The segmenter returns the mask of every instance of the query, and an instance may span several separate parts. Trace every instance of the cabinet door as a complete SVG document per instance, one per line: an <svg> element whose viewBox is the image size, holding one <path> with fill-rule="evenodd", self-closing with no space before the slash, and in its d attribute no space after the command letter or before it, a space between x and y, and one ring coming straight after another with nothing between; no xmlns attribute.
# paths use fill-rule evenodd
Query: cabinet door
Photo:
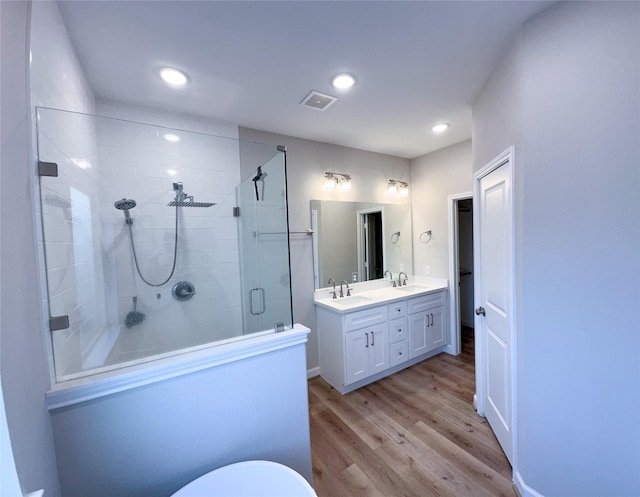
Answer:
<svg viewBox="0 0 640 497"><path fill-rule="evenodd" d="M445 329L443 316L444 307L436 307L428 312L430 320L429 326L430 342L430 351L446 344Z"/></svg>
<svg viewBox="0 0 640 497"><path fill-rule="evenodd" d="M363 379L369 376L369 350L371 346L371 337L368 329L363 329L350 332L345 335L345 386Z"/></svg>
<svg viewBox="0 0 640 497"><path fill-rule="evenodd" d="M385 370L389 367L389 361L387 323L377 325L369 328L370 345L369 350L369 367L370 365L369 372L372 374Z"/></svg>
<svg viewBox="0 0 640 497"><path fill-rule="evenodd" d="M413 358L425 353L430 350L432 340L429 334L430 323L431 321L429 312L419 312L409 316L409 349L410 358Z"/></svg>

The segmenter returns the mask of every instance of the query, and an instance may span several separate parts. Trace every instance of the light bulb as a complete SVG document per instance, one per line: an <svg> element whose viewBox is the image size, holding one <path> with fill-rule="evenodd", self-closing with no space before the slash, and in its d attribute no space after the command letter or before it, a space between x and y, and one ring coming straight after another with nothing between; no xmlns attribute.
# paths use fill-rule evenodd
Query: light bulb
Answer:
<svg viewBox="0 0 640 497"><path fill-rule="evenodd" d="M409 190L408 186L403 186L400 188L400 192L399 192L402 197L407 197L409 194Z"/></svg>
<svg viewBox="0 0 640 497"><path fill-rule="evenodd" d="M431 131L436 134L438 134L442 133L448 129L449 125L450 124L444 123L441 123L434 125L431 127Z"/></svg>
<svg viewBox="0 0 640 497"><path fill-rule="evenodd" d="M163 135L163 137L164 139L171 142L178 142L180 141L180 137L178 135L171 133L167 133Z"/></svg>
<svg viewBox="0 0 640 497"><path fill-rule="evenodd" d="M388 193L393 194L395 194L397 191L397 187L395 183L389 183L388 188Z"/></svg>
<svg viewBox="0 0 640 497"><path fill-rule="evenodd" d="M324 185L325 190L334 190L337 184L337 180L334 176L330 175L332 176L327 176L325 183L325 187Z"/></svg>
<svg viewBox="0 0 640 497"><path fill-rule="evenodd" d="M333 79L332 83L335 88L342 89L347 89L352 87L355 83L355 79L352 75L344 73L338 75Z"/></svg>
<svg viewBox="0 0 640 497"><path fill-rule="evenodd" d="M188 81L187 76L182 72L174 68L164 67L159 70L160 77L166 82L171 85L176 86L184 86Z"/></svg>
<svg viewBox="0 0 640 497"><path fill-rule="evenodd" d="M344 191L350 191L352 188L351 179L344 179L341 183L341 190Z"/></svg>

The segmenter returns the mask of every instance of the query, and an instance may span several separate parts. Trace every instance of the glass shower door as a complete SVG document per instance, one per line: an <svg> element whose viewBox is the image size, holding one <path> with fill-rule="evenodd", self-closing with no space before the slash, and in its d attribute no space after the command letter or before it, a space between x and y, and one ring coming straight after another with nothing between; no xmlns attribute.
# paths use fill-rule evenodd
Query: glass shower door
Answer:
<svg viewBox="0 0 640 497"><path fill-rule="evenodd" d="M257 169L256 173L242 182L236 189L239 211L239 232L242 285L243 319L244 334L273 329L277 327L290 328L292 323L289 247L287 207L285 152L278 152L274 157Z"/></svg>

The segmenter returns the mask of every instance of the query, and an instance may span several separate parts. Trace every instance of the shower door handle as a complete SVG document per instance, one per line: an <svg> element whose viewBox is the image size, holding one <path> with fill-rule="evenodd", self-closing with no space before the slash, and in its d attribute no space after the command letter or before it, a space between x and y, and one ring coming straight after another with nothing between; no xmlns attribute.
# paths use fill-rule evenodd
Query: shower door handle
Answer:
<svg viewBox="0 0 640 497"><path fill-rule="evenodd" d="M265 312L266 308L265 297L265 293L263 288L255 288L250 291L250 313L256 316L261 314ZM259 299L258 301L259 305L259 309L254 312L254 301L255 303L254 295L257 295L253 292L258 292Z"/></svg>

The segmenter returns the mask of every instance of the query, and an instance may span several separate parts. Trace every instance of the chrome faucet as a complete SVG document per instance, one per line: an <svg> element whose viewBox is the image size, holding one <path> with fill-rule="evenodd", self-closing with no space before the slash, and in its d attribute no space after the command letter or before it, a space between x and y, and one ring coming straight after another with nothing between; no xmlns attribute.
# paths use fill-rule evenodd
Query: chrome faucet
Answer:
<svg viewBox="0 0 640 497"><path fill-rule="evenodd" d="M389 274L389 279L392 280L393 280L393 278L392 273L388 270L386 270L383 275L383 278L386 278L386 275Z"/></svg>
<svg viewBox="0 0 640 497"><path fill-rule="evenodd" d="M402 272L399 273L398 282L398 286L406 286L406 282L408 279L406 273ZM402 275L404 275L404 280L402 280Z"/></svg>
<svg viewBox="0 0 640 497"><path fill-rule="evenodd" d="M347 296L351 296L350 291L348 283L346 280L342 280L340 287L340 297L344 297L343 290L343 284L345 284L347 289Z"/></svg>
<svg viewBox="0 0 640 497"><path fill-rule="evenodd" d="M335 299L336 299L336 284L334 279L329 277L328 284L333 284L333 294L332 298Z"/></svg>

